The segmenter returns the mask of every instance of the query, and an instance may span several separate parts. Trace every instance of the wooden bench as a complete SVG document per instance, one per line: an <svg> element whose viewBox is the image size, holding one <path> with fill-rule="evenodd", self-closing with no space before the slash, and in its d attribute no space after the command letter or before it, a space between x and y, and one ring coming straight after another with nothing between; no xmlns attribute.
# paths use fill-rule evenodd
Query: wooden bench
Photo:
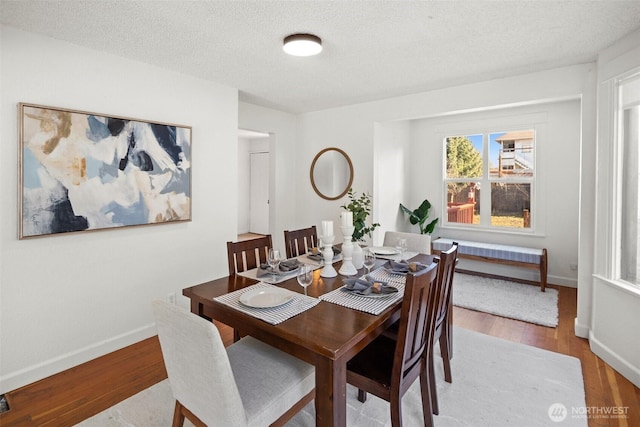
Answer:
<svg viewBox="0 0 640 427"><path fill-rule="evenodd" d="M432 242L432 252L437 255L442 251L450 248L455 240L458 244L458 258L463 258L478 261L488 262L520 267L531 268L539 270L541 291L545 292L547 281L547 252L546 248L540 249L498 244L494 244L460 240L438 238ZM474 273L469 271L464 271L468 273Z"/></svg>

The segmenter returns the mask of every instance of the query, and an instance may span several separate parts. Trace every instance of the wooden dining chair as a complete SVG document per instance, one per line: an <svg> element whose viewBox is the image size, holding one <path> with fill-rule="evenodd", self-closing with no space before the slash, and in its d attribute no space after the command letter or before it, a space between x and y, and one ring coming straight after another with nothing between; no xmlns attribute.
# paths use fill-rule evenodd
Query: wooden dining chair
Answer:
<svg viewBox="0 0 640 427"><path fill-rule="evenodd" d="M452 246L447 250L441 252L438 264L437 285L436 287L439 291L437 295L433 342L439 342L441 356L443 363L445 381L451 384L452 380L451 360L453 355L453 332L452 327L453 316L452 295L454 274L457 263L458 242L453 242ZM433 413L439 415L439 408L435 381L434 362L434 349L432 345L428 354L428 367L432 389L431 390L432 405Z"/></svg>
<svg viewBox="0 0 640 427"><path fill-rule="evenodd" d="M269 234L262 237L236 242L227 242L229 276L234 275L239 272L242 272L256 268L261 264L266 263L269 249L273 247L272 242L272 236Z"/></svg>
<svg viewBox="0 0 640 427"><path fill-rule="evenodd" d="M305 254L309 248L318 247L319 242L315 225L308 228L290 231L286 230L284 232L284 238L287 258L291 258Z"/></svg>
<svg viewBox="0 0 640 427"><path fill-rule="evenodd" d="M226 348L216 327L210 322L175 305L157 299L152 304L158 335L172 393L176 401L173 422L173 427L183 426L185 416L196 426L281 426L315 397L315 367L251 337L246 337Z"/></svg>
<svg viewBox="0 0 640 427"><path fill-rule="evenodd" d="M452 298L453 280L457 259L458 243L454 242L448 250L442 252L437 261L438 266L437 271L436 288L438 292L434 325L434 331L433 344L438 340L442 359L445 381L451 383L452 379L451 360L453 356L453 348L452 319L453 313ZM439 415L439 410L435 380L434 359L434 346L431 346L427 356L427 367L430 378L433 414ZM398 321L382 333L387 337L397 341L399 326Z"/></svg>
<svg viewBox="0 0 640 427"><path fill-rule="evenodd" d="M358 388L358 400L365 402L367 391L391 403L390 407L392 426L397 427L402 426L402 412L401 405L402 397L417 378L420 379L425 426L433 426L433 420L430 394L431 387L426 365L429 342L433 337L433 333L436 310L435 302L436 267L435 264L417 273L408 273L401 308L401 313L397 341L381 334L347 363L347 382Z"/></svg>

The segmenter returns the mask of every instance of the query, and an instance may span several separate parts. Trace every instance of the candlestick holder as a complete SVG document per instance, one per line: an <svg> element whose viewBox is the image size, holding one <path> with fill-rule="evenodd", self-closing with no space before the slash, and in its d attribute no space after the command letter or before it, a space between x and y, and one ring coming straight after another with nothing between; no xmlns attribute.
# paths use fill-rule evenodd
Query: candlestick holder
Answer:
<svg viewBox="0 0 640 427"><path fill-rule="evenodd" d="M324 262L324 266L320 274L321 277L329 278L338 276L335 269L332 264L334 255L333 250L333 243L335 239L334 234L329 236L320 236L323 243L323 249L322 253Z"/></svg>
<svg viewBox="0 0 640 427"><path fill-rule="evenodd" d="M352 276L357 274L357 270L354 265L352 261L353 248L352 235L354 231L354 226L341 226L341 229L343 236L342 252L343 258L342 265L339 271L340 275Z"/></svg>

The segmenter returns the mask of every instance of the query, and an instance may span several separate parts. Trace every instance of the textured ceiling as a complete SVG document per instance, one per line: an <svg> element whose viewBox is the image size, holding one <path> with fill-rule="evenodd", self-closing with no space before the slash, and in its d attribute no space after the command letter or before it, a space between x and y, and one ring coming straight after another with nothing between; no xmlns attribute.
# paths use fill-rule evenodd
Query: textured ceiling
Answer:
<svg viewBox="0 0 640 427"><path fill-rule="evenodd" d="M562 66L594 61L599 51L640 26L640 1L472 1L468 0L450 1L141 1L87 0L18 1L0 0L1 23L213 81L240 89L240 100L295 113L317 110ZM283 37L296 32L311 32L323 38L324 50L319 56L305 58L291 57L283 53L281 46Z"/></svg>

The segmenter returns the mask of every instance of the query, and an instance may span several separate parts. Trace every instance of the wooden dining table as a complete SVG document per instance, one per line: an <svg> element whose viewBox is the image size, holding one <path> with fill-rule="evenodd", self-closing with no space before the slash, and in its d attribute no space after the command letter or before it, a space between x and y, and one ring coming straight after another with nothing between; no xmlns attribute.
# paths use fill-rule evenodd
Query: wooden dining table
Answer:
<svg viewBox="0 0 640 427"><path fill-rule="evenodd" d="M183 289L183 295L191 299L191 312L210 320L214 319L234 328L242 335L249 335L315 366L316 386L315 406L317 426L346 426L346 365L348 361L392 324L399 319L401 299L378 315L374 315L325 301L277 325L273 325L244 313L214 299L229 292L255 284L257 280L235 274ZM317 297L343 286L343 276L328 278L321 277L319 269L314 272L314 281L308 288L308 296ZM303 289L294 277L275 286L302 293ZM432 264L434 256L420 254L411 259L426 264ZM377 260L377 266L386 261ZM339 271L340 263L333 265ZM359 274L367 272L363 268Z"/></svg>

